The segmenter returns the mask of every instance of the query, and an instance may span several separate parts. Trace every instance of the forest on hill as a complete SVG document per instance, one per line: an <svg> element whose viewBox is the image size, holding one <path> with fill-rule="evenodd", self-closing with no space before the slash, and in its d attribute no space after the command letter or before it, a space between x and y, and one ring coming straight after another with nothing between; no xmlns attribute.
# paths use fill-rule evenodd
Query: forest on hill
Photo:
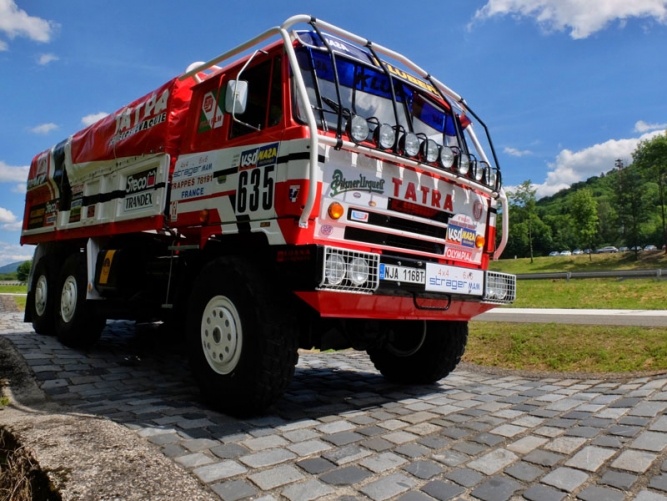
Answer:
<svg viewBox="0 0 667 501"><path fill-rule="evenodd" d="M641 141L632 155L632 163L625 165L621 160L617 160L610 171L577 183L551 196L537 200L530 179L508 192L510 220L508 245L502 257L521 257L544 256L553 251L584 249L594 249L609 245L631 248L637 246L655 245L660 249L667 241L666 215L667 167L667 132L647 141Z"/></svg>

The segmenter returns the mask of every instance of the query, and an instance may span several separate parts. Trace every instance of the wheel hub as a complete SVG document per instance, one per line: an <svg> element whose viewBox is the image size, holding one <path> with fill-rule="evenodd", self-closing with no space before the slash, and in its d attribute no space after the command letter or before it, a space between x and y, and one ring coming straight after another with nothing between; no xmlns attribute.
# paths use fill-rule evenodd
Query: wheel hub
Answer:
<svg viewBox="0 0 667 501"><path fill-rule="evenodd" d="M76 278L73 276L68 276L63 285L61 296L61 306L60 311L62 319L66 323L71 321L75 314L77 301L77 293L78 295Z"/></svg>
<svg viewBox="0 0 667 501"><path fill-rule="evenodd" d="M209 302L203 312L201 327L201 338L203 351L209 365L216 373L224 375L233 371L237 365L240 358L242 347L242 328L237 309L227 297L221 296L215 296Z"/></svg>
<svg viewBox="0 0 667 501"><path fill-rule="evenodd" d="M47 305L48 289L48 285L46 277L44 275L40 275L35 285L34 301L35 305L35 311L39 317L43 316L46 310Z"/></svg>

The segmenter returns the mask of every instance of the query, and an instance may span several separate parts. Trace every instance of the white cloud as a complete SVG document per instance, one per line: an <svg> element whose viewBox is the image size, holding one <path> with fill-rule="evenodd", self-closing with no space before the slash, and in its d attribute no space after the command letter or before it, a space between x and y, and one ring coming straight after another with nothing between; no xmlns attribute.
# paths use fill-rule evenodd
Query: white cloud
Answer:
<svg viewBox="0 0 667 501"><path fill-rule="evenodd" d="M39 65L46 65L53 61L56 61L60 59L55 55L53 54L48 53L50 54L42 54L38 57L37 61Z"/></svg>
<svg viewBox="0 0 667 501"><path fill-rule="evenodd" d="M13 223L16 221L16 217L10 210L0 207L0 224Z"/></svg>
<svg viewBox="0 0 667 501"><path fill-rule="evenodd" d="M92 114L82 117L81 121L83 125L88 126L109 115L105 112L99 112L95 114Z"/></svg>
<svg viewBox="0 0 667 501"><path fill-rule="evenodd" d="M46 124L42 124L30 129L30 131L36 134L41 134L45 135L49 133L54 130L58 130L59 126L53 123L44 123Z"/></svg>
<svg viewBox="0 0 667 501"><path fill-rule="evenodd" d="M42 42L50 42L55 30L58 26L56 23L36 17L28 15L24 10L19 9L14 0L0 0L0 32L4 32L11 39L20 36L26 37L32 40Z"/></svg>
<svg viewBox="0 0 667 501"><path fill-rule="evenodd" d="M32 259L34 248L33 246L22 246L5 242L0 242L0 266L16 262L21 262Z"/></svg>
<svg viewBox="0 0 667 501"><path fill-rule="evenodd" d="M556 158L555 163L549 165L550 170L545 181L541 184L535 184L537 198L552 195L576 182L584 180L601 173L610 171L614 166L615 160L620 158L627 163L631 162L631 156L640 141L651 139L664 131L654 131L643 135L639 138L611 140L584 149L576 152L566 149L562 150Z"/></svg>
<svg viewBox="0 0 667 501"><path fill-rule="evenodd" d="M9 166L4 162L0 160L0 182L20 182L25 183L27 179L29 171L29 166Z"/></svg>
<svg viewBox="0 0 667 501"><path fill-rule="evenodd" d="M21 183L23 184L18 184L14 186L11 190L12 193L25 194L27 191L27 187L25 183Z"/></svg>
<svg viewBox="0 0 667 501"><path fill-rule="evenodd" d="M20 221L16 221L12 223L0 224L0 229L6 231L21 231L22 229L23 223L21 219Z"/></svg>
<svg viewBox="0 0 667 501"><path fill-rule="evenodd" d="M505 147L503 151L511 156L520 157L533 154L532 153L532 151L528 150L519 150L515 148L509 147Z"/></svg>
<svg viewBox="0 0 667 501"><path fill-rule="evenodd" d="M634 131L642 133L650 131L661 130L667 129L667 123L657 124L650 124L640 120L635 124Z"/></svg>
<svg viewBox="0 0 667 501"><path fill-rule="evenodd" d="M8 49L8 44L4 41L0 40L0 52L3 51L7 51Z"/></svg>
<svg viewBox="0 0 667 501"><path fill-rule="evenodd" d="M511 15L516 18L526 17L534 18L545 31L562 31L569 30L572 39L583 39L607 27L609 23L618 20L622 27L629 18L651 18L663 24L667 23L667 0L508 0L488 0L486 4L476 12L474 20L482 20L497 16Z"/></svg>

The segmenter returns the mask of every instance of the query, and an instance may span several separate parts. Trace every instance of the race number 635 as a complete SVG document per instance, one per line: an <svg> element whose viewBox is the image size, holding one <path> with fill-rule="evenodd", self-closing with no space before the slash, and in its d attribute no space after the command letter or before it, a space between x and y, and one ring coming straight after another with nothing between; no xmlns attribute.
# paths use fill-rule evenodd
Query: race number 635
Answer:
<svg viewBox="0 0 667 501"><path fill-rule="evenodd" d="M273 207L274 187L275 165L268 165L261 167L257 167L253 169L240 171L239 174L237 194L237 203L236 212L240 213L255 212L259 210L269 210Z"/></svg>

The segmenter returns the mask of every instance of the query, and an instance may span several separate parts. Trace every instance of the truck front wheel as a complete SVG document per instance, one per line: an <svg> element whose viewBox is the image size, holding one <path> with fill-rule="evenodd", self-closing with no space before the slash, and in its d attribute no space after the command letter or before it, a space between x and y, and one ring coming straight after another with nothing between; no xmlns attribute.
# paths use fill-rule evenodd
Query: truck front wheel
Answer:
<svg viewBox="0 0 667 501"><path fill-rule="evenodd" d="M55 333L54 318L54 310L56 282L56 260L51 256L47 256L42 257L37 263L33 276L30 299L28 306L33 327L36 333L46 335L52 335Z"/></svg>
<svg viewBox="0 0 667 501"><path fill-rule="evenodd" d="M281 306L282 301L279 294L268 285L266 278L248 263L240 259L219 258L206 265L193 285L189 309L187 331L191 367L205 400L212 407L230 414L246 415L258 412L271 404L281 396L291 380L298 357L297 351L298 337L296 326L288 309Z"/></svg>
<svg viewBox="0 0 667 501"><path fill-rule="evenodd" d="M379 334L386 340L380 347L368 349L368 353L375 367L390 381L405 384L418 384L431 383L442 379L455 369L464 353L468 335L468 322L452 321L430 321L398 320L396 321L381 321Z"/></svg>
<svg viewBox="0 0 667 501"><path fill-rule="evenodd" d="M98 340L105 325L105 320L94 315L86 305L86 296L87 276L85 255L77 252L66 259L60 273L56 311L56 331L58 338L63 344L73 347L84 347L92 345Z"/></svg>

